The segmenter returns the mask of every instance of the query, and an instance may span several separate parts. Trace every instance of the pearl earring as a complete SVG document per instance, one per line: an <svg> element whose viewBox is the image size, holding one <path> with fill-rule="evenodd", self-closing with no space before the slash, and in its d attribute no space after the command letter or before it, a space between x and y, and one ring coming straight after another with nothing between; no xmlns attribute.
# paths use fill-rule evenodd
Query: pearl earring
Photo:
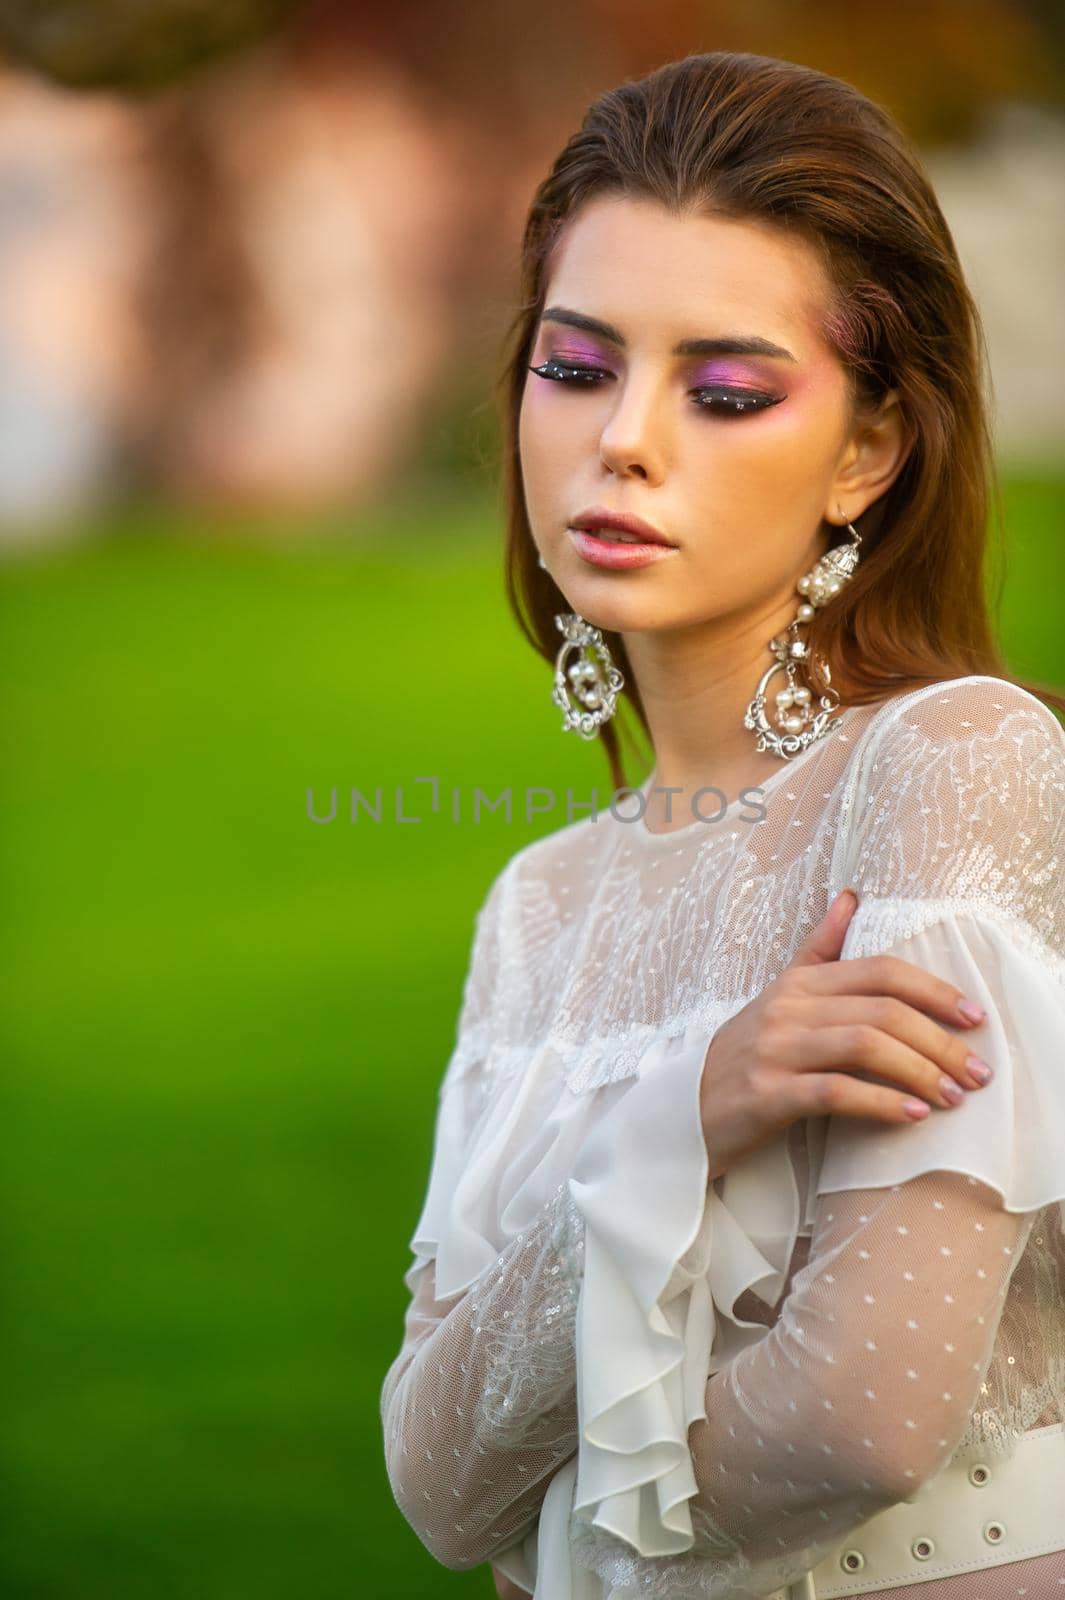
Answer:
<svg viewBox="0 0 1065 1600"><path fill-rule="evenodd" d="M562 731L576 731L587 741L595 738L599 728L615 714L617 694L624 685L624 677L616 665L601 630L591 625L576 612L555 615L555 626L563 633L564 639L556 658L552 700L564 713ZM538 566L547 571L542 553L538 553ZM576 658L567 665L567 658L574 653ZM579 704L575 705L571 696L575 696Z"/></svg>
<svg viewBox="0 0 1065 1600"><path fill-rule="evenodd" d="M586 741L595 738L599 728L615 714L617 695L625 681L613 658L600 629L591 625L576 612L555 615L555 625L565 636L557 656L552 701L565 713L561 731L577 731ZM575 652L577 657L566 667L567 657ZM581 704L575 707L571 698L571 691Z"/></svg>
<svg viewBox="0 0 1065 1600"><path fill-rule="evenodd" d="M836 546L821 556L812 569L798 580L796 587L803 600L786 632L769 640L769 647L776 659L761 678L744 718L744 727L757 732L756 747L759 752L767 749L787 760L832 730L838 717L839 695L833 688L819 696L820 709L813 713L811 687L796 681L797 668L809 658L806 642L796 637L797 628L814 617L815 610L837 595L857 567L861 536L850 522L845 522L854 542ZM775 673L785 671L788 685L775 694L777 730L771 727L765 713L767 685ZM830 669L827 662L822 663L825 681L830 683Z"/></svg>

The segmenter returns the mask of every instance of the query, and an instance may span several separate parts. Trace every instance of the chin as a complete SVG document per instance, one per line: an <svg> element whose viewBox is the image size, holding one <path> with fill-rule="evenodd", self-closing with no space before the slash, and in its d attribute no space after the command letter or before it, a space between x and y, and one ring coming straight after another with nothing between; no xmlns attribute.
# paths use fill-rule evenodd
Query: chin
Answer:
<svg viewBox="0 0 1065 1600"><path fill-rule="evenodd" d="M619 634L629 631L647 631L671 626L670 615L664 611L660 601L652 607L633 594L621 600L616 596L604 596L601 583L569 585L567 596L567 606L591 625L603 631Z"/></svg>

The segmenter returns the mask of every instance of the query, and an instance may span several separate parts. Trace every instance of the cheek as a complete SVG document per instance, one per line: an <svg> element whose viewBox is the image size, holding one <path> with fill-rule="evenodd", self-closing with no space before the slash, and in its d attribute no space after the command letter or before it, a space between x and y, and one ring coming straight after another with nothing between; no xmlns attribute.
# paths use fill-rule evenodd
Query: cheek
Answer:
<svg viewBox="0 0 1065 1600"><path fill-rule="evenodd" d="M543 449L545 431L550 427L550 411L544 408L539 387L530 380L526 382L519 415L519 439L523 455L532 456Z"/></svg>
<svg viewBox="0 0 1065 1600"><path fill-rule="evenodd" d="M564 418L568 408L559 402L570 397L560 384L551 384L530 376L525 388L522 405L522 423L532 445L539 435L561 432Z"/></svg>
<svg viewBox="0 0 1065 1600"><path fill-rule="evenodd" d="M844 396L839 375L833 369L814 366L789 388L788 398L779 406L772 409L767 420L774 424L774 442L778 448L807 452L811 462L837 452L842 446L845 421Z"/></svg>
<svg viewBox="0 0 1065 1600"><path fill-rule="evenodd" d="M840 395L832 385L811 380L792 385L785 400L751 420L710 426L704 450L713 453L719 470L736 469L732 482L738 495L764 503L821 498L826 477L834 471L844 439L844 419Z"/></svg>
<svg viewBox="0 0 1065 1600"><path fill-rule="evenodd" d="M579 460L589 447L589 430L581 426L582 413L592 409L564 403L573 396L551 393L548 384L526 384L519 416L518 438L522 465L528 477L550 480Z"/></svg>
<svg viewBox="0 0 1065 1600"><path fill-rule="evenodd" d="M726 589L764 580L773 587L794 561L793 551L805 541L823 514L827 490L837 466L846 433L842 397L834 384L809 380L789 386L787 399L758 418L733 424L710 424L692 453L686 474L693 497L690 525L702 529L706 536L693 543L692 559Z"/></svg>
<svg viewBox="0 0 1065 1600"><path fill-rule="evenodd" d="M556 412L535 389L527 387L519 413L518 434L519 457L526 509L534 529L546 527L556 519L557 503L561 497L570 459L567 453L567 442L558 423Z"/></svg>

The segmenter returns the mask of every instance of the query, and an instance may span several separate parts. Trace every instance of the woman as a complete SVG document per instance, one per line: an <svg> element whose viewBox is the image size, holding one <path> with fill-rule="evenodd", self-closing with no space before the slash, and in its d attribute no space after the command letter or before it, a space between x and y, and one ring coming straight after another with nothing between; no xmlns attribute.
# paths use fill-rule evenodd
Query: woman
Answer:
<svg viewBox="0 0 1065 1600"><path fill-rule="evenodd" d="M529 639L556 668L563 727L604 740L616 788L626 784L613 716L630 702L655 751L645 783L518 851L493 882L478 916L455 1049L442 1081L428 1194L413 1238L405 1335L380 1397L390 1482L405 1516L437 1559L458 1571L491 1561L500 1594L548 1599L883 1595L917 1600L1060 1599L1065 1585L1065 1068L1065 732L1041 696L1006 675L989 629L982 579L989 450L978 319L946 225L915 155L888 116L845 83L786 61L719 52L673 62L598 99L535 195L524 239L523 298L508 369L510 596Z"/></svg>

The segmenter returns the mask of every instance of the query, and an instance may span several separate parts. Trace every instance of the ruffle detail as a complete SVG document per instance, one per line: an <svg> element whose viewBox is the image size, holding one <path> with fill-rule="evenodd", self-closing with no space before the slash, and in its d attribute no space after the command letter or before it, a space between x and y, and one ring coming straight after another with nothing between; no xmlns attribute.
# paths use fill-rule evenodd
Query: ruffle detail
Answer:
<svg viewBox="0 0 1065 1600"><path fill-rule="evenodd" d="M845 960L854 951L892 954L942 978L985 1007L988 1017L977 1027L953 1029L994 1069L992 1080L949 1111L934 1106L925 1120L904 1125L889 1125L859 1118L829 1118L822 1156L809 1186L818 1193L895 1184L933 1169L960 1172L997 1189L1008 1212L1032 1212L1065 1199L1065 1075L1060 1044L1065 1033L1065 990L1057 968L1044 963L1010 923L991 907L950 911L940 906L934 923L917 916L909 925L918 930L901 935L897 902L866 899L854 914L841 953Z"/></svg>
<svg viewBox="0 0 1065 1600"><path fill-rule="evenodd" d="M585 1219L585 1269L577 1320L577 1366L580 1433L573 1515L624 1540L642 1557L668 1555L690 1550L694 1537L689 1501L697 1493L687 1436L692 1422L705 1417L706 1378L741 1348L765 1336L764 1326L735 1317L735 1301L751 1286L773 1303L779 1295L800 1223L798 1189L783 1137L758 1150L720 1179L721 1193L707 1183L709 1167L700 1111L701 1079L713 1031L694 1024L676 1039L660 1040L647 1051L627 1092L595 1125L577 1156L569 1188Z"/></svg>
<svg viewBox="0 0 1065 1600"><path fill-rule="evenodd" d="M560 1095L561 1062L549 1044L530 1052L522 1069L497 1082L491 1095L480 1094L477 1068L441 1093L430 1176L422 1212L409 1243L415 1258L406 1276L411 1279L425 1260L436 1259L436 1297L445 1300L467 1289L492 1265L513 1239L530 1226L567 1176L591 1120L592 1102ZM478 1112L471 1119L470 1108L475 1101Z"/></svg>
<svg viewBox="0 0 1065 1600"><path fill-rule="evenodd" d="M967 914L986 917L1061 986L1065 986L1065 958L1049 944L1044 930L1007 909L987 895L974 894L966 898L910 898L898 896L877 896L864 899L849 928L845 948L847 958L858 958L878 953L890 944L915 935L941 921ZM1045 921L1046 931L1052 931L1054 918L1048 913Z"/></svg>
<svg viewBox="0 0 1065 1600"><path fill-rule="evenodd" d="M644 1056L655 1043L679 1037L689 1029L701 1029L709 1038L727 1020L747 1003L748 996L720 1000L702 996L696 1009L687 1014L679 1013L656 1023L632 1023L619 1032L608 1035L585 1035L572 1039L557 1031L550 1036L550 1042L563 1062L566 1085L572 1094L583 1094L638 1074Z"/></svg>
<svg viewBox="0 0 1065 1600"><path fill-rule="evenodd" d="M695 1028L649 1048L623 1096L597 1121L576 1158L569 1190L585 1218L585 1269L577 1320L577 1370L580 1431L575 1511L579 1517L614 1532L645 1554L688 1548L693 1537L687 1500L697 1491L687 1441L688 1425L704 1413L704 1390L715 1321L706 1277L709 1261L708 1159L699 1116L699 1089L709 1037Z"/></svg>
<svg viewBox="0 0 1065 1600"><path fill-rule="evenodd" d="M408 1280L428 1258L436 1261L436 1296L447 1300L475 1283L565 1184L584 1225L584 1258L576 1321L576 1369L581 1440L572 1468L578 1509L565 1502L564 1525L572 1513L627 1540L642 1556L690 1550L694 1538L688 1501L697 1491L687 1440L690 1423L704 1416L707 1375L739 1348L764 1336L764 1326L734 1317L734 1303L751 1286L771 1302L778 1296L799 1222L797 1188L783 1137L762 1148L710 1186L699 1095L707 1051L721 1017L655 1038L623 1080L602 1083L594 1093L567 1091L562 1057L550 1042L530 1053L520 1072L493 1079L493 1094L481 1097L478 1068L444 1078L428 1194L410 1245L416 1256ZM537 1526L507 1558L516 1582L549 1549L567 1551L568 1537L550 1529L553 1505L562 1519L563 1471L556 1475Z"/></svg>
<svg viewBox="0 0 1065 1600"><path fill-rule="evenodd" d="M423 1207L408 1245L414 1257L404 1277L409 1290L425 1262L436 1259L436 1296L444 1300L470 1287L517 1235L529 1227L560 1184L572 1174L577 1153L592 1130L614 1104L626 1099L647 1063L658 1052L680 1048L683 1040L702 1036L704 1052L717 1029L745 1000L711 1004L698 1020L630 1031L616 1039L578 1047L582 1067L577 1084L570 1080L577 1047L552 1036L533 1046L504 1047L479 1034L459 1042L441 1082L432 1160Z"/></svg>

